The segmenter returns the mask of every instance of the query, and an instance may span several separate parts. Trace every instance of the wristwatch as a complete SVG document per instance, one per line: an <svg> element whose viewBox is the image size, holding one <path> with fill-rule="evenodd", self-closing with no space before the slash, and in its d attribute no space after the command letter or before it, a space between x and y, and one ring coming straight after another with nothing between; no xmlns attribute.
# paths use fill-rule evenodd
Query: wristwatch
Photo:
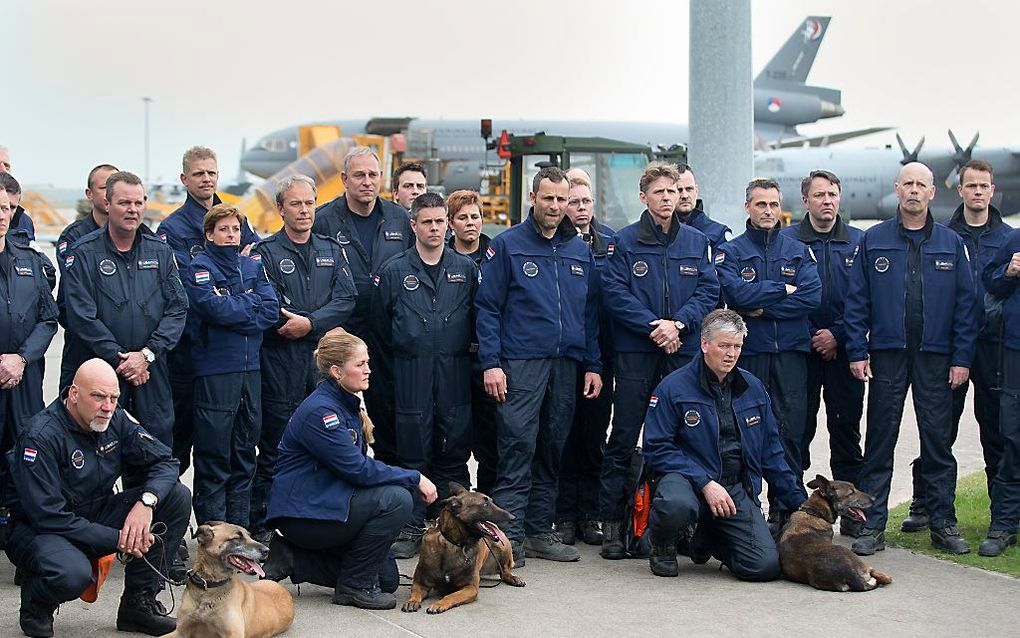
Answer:
<svg viewBox="0 0 1020 638"><path fill-rule="evenodd" d="M157 505L158 499L155 494L147 491L141 494L140 501L143 505L152 509Z"/></svg>
<svg viewBox="0 0 1020 638"><path fill-rule="evenodd" d="M148 347L143 347L140 351L143 356L148 364L152 364L155 360L156 356Z"/></svg>
<svg viewBox="0 0 1020 638"><path fill-rule="evenodd" d="M680 321L673 321L674 325L679 333L682 334L685 329L685 324Z"/></svg>

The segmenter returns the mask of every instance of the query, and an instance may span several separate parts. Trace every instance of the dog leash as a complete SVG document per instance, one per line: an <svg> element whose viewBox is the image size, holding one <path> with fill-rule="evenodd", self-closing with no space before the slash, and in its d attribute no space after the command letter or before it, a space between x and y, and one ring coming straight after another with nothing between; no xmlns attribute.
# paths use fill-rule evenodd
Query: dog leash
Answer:
<svg viewBox="0 0 1020 638"><path fill-rule="evenodd" d="M150 562L144 553L141 558L148 567L170 585L166 588L169 590L171 599L171 608L164 613L159 615L170 616L176 607L176 603L173 586L181 587L186 583L183 579L179 581L172 579L166 574ZM160 545L162 551L160 552L162 557L160 567L165 568L165 562L166 550L164 541L162 537L167 531L166 525L162 521L158 521L150 527L150 532ZM135 558L132 555L119 551L117 553L117 559L125 566ZM189 569L189 577L191 572Z"/></svg>

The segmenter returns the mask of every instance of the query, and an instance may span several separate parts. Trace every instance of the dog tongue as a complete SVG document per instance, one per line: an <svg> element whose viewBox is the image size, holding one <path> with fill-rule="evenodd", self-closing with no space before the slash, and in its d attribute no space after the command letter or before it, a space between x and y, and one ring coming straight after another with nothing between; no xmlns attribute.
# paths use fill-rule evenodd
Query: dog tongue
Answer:
<svg viewBox="0 0 1020 638"><path fill-rule="evenodd" d="M256 574L261 578L265 578L265 573L261 565L257 561L252 561L252 566Z"/></svg>

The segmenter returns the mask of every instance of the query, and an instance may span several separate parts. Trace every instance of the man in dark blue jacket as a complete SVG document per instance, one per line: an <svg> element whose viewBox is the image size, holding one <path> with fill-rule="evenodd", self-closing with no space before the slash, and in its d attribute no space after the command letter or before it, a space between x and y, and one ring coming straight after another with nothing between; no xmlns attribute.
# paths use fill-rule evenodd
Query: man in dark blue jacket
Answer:
<svg viewBox="0 0 1020 638"><path fill-rule="evenodd" d="M259 353L264 331L278 323L280 303L259 262L240 254L241 230L247 223L236 207L219 203L205 215L206 246L192 261L183 280L190 300L189 328L195 379L194 400L194 505L197 522L224 521L248 528L252 481L256 460L255 448L261 428L261 382Z"/></svg>
<svg viewBox="0 0 1020 638"><path fill-rule="evenodd" d="M61 273L61 280L58 288L56 301L59 313L59 322L65 328L61 361L59 388L63 389L70 384L79 364L90 357L90 350L76 335L67 330L66 310L64 296L64 261L68 248L82 237L107 225L109 204L106 198L106 180L119 169L109 164L102 164L93 168L88 175L85 197L92 205L92 211L65 227L58 239L56 246L57 265Z"/></svg>
<svg viewBox="0 0 1020 638"><path fill-rule="evenodd" d="M810 315L821 303L821 286L814 255L803 243L780 233L781 192L778 183L771 179L754 179L748 185L745 192L745 209L749 217L745 232L733 240L718 247L714 259L726 304L744 317L749 332L740 359L741 366L763 382L768 390L779 422L788 464L800 481L804 454L802 449L807 406L807 358L811 350ZM788 513L770 497L769 523L775 534Z"/></svg>
<svg viewBox="0 0 1020 638"><path fill-rule="evenodd" d="M701 321L719 302L719 285L715 270L709 258L709 240L703 233L681 222L675 210L680 175L673 165L653 161L645 170L640 180L640 201L647 206L638 221L620 230L604 281L605 304L611 309L614 325L615 371L617 383L613 411L613 424L601 469L600 512L603 520L604 538L601 554L605 559L621 559L626 557L621 535L627 497L625 485L651 391L665 375L688 363L698 352L698 337Z"/></svg>
<svg viewBox="0 0 1020 638"><path fill-rule="evenodd" d="M6 304L0 303L0 477L6 469L6 454L30 417L43 408L43 357L56 331L57 309L50 292L43 270L43 258L36 251L6 240L12 210L6 192L0 189L0 299L6 300Z"/></svg>
<svg viewBox="0 0 1020 638"><path fill-rule="evenodd" d="M149 430L166 445L171 446L174 415L166 354L177 344L185 325L188 303L170 247L157 238L142 231L141 224L146 198L141 179L127 171L111 174L107 182L107 197L110 201L108 225L87 235L68 248L65 261L67 325L89 348L91 352L115 368L122 381L120 404L146 423Z"/></svg>
<svg viewBox="0 0 1020 638"><path fill-rule="evenodd" d="M934 221L927 207L935 192L934 177L927 166L913 161L901 169L894 188L900 204L896 217L866 230L855 263L844 315L848 356L854 376L863 381L873 379L868 399L865 451L858 487L876 498L867 515L867 523L852 547L857 554L868 555L885 548L884 536L895 448L907 389L912 389L921 445L925 498L933 547L954 553L969 553L969 544L959 535L954 507L957 465L953 453L952 391L967 382L978 330L973 275L964 241L953 231Z"/></svg>
<svg viewBox="0 0 1020 638"><path fill-rule="evenodd" d="M28 242L35 241L35 229L33 221L26 210L20 204L23 193L20 183L9 173L0 173L0 185L7 193L12 210L12 215L9 226L9 231L19 231L23 233Z"/></svg>
<svg viewBox="0 0 1020 638"><path fill-rule="evenodd" d="M551 166L536 173L530 195L532 208L525 220L494 238L487 250L475 304L479 355L486 390L499 404L497 415L499 460L494 500L516 517L505 530L513 545L515 561L522 565L526 548L529 556L561 561L577 561L581 556L575 548L562 544L552 529L560 461L575 407L577 366L584 365L584 397L595 399L602 388L598 347L598 309L594 257L565 214L569 194L568 179L562 170Z"/></svg>
<svg viewBox="0 0 1020 638"><path fill-rule="evenodd" d="M741 317L732 310L715 310L705 318L701 333L701 356L665 378L656 388L649 401L644 431L643 453L656 485L649 525L652 547L650 569L656 576L677 576L676 539L693 522L699 525L691 546L691 559L699 565L715 555L739 580L772 581L781 575L778 553L758 502L763 476L770 486L770 494L785 511L795 511L807 497L796 473L789 468L769 397L763 384L747 371L736 367L747 328Z"/></svg>
<svg viewBox="0 0 1020 638"><path fill-rule="evenodd" d="M446 205L441 195L426 192L414 199L409 213L416 242L414 247L388 261L376 275L375 327L380 333L377 337L393 351L397 453L400 466L417 470L432 477L438 486L441 500L449 496L449 484L470 485L470 476L467 465L471 450L471 360L469 351L473 334L473 302L478 282L478 269L471 259L444 245L448 225ZM417 499L412 517L392 547L395 558L409 558L417 554L424 528L426 503Z"/></svg>
<svg viewBox="0 0 1020 638"><path fill-rule="evenodd" d="M387 260L411 247L414 242L407 211L400 206L379 198L382 176L379 159L370 147L357 147L346 155L341 176L346 192L318 209L312 231L336 239L340 244L351 271L358 295L356 307L346 327L353 333L366 340L372 361L374 379L364 398L368 412L375 425L374 456L384 462L397 464L393 382L392 355L375 337L369 325L373 294L372 277Z"/></svg>
<svg viewBox="0 0 1020 638"><path fill-rule="evenodd" d="M713 250L730 239L731 229L723 224L711 219L703 210L703 203L699 196L699 191L693 169L688 165L682 163L678 165L679 178L677 184L678 192L676 210L681 222L690 226L700 231L706 235Z"/></svg>
<svg viewBox="0 0 1020 638"><path fill-rule="evenodd" d="M1002 322L1001 391L998 450L1000 455L991 478L990 492L991 502L991 519L986 539L979 545L979 555L991 557L998 556L1009 547L1017 543L1017 532L1020 525L1020 323L1016 319L1020 314L1020 287L1016 286L1020 278L1020 230L1013 230L985 267L983 273L983 282L990 296L1001 301ZM982 430L982 443L986 437Z"/></svg>
<svg viewBox="0 0 1020 638"><path fill-rule="evenodd" d="M284 226L279 232L255 244L250 256L262 264L280 302L280 321L264 333L261 354L262 398L262 423L256 471L252 487L251 532L265 542L270 537L265 527L266 502L277 456L277 448L285 426L296 408L314 389L319 379L314 363L313 354L319 339L327 332L338 326L346 326L355 306L356 292L347 262L336 239L310 232L315 218L316 187L313 180L302 174L283 179L277 187L276 201Z"/></svg>
<svg viewBox="0 0 1020 638"><path fill-rule="evenodd" d="M221 203L217 190L219 173L216 154L210 148L195 146L184 152L180 179L187 192L186 201L159 224L156 234L172 248L180 272L186 272L190 263L203 249L206 244L203 221L208 210ZM175 414L173 443L174 455L179 460L182 474L189 468L194 433L192 420L194 412L193 399L194 383L190 336L184 332L178 344L169 354L171 387ZM259 238L246 221L242 231L242 246L247 246Z"/></svg>
<svg viewBox="0 0 1020 638"><path fill-rule="evenodd" d="M863 411L864 383L851 375L846 354L846 335L843 318L844 301L849 289L850 275L864 232L845 223L839 213L841 188L839 178L829 171L815 170L802 180L801 192L806 214L802 221L782 230L781 234L807 244L815 256L821 285L821 304L809 315L811 351L807 359L807 408L801 448L801 468L805 470L811 465L809 452L816 430L817 415L824 389L831 467L834 479L857 484L862 459L860 425ZM841 522L841 534L856 535L860 524L845 517Z"/></svg>
<svg viewBox="0 0 1020 638"><path fill-rule="evenodd" d="M143 554L151 565L165 564L182 538L190 517L190 493L178 480L178 468L169 448L157 440L125 410L117 407L119 391L118 374L106 362L95 358L81 365L66 393L35 416L27 425L10 457L10 473L5 496L11 509L12 533L5 551L22 576L20 621L23 632L30 636L53 636L53 612L59 604L78 598L93 581L93 560L118 551L137 558L125 566L124 590L117 618L117 629L159 636L175 630L176 621L165 613L155 597L159 578L141 558ZM154 542L151 526L162 523L166 526L161 542ZM116 480L135 486L113 493Z"/></svg>
<svg viewBox="0 0 1020 638"><path fill-rule="evenodd" d="M976 298L975 306L979 330L969 381L956 389L953 396L953 438L955 442L964 408L969 384L973 384L975 391L973 402L974 414L978 424L989 494L997 465L1002 454L1003 443L999 430L999 410L1002 382L1001 368L1003 321L1001 301L986 297L982 273L998 250L1005 242L1012 228L1003 222L999 210L990 203L995 191L991 165L982 160L971 160L960 169L960 182L956 189L963 200L947 225L963 238L968 251L975 282ZM914 489L908 517L900 524L903 532L921 531L929 526L924 504L924 485L921 473L921 462L919 456L912 463Z"/></svg>

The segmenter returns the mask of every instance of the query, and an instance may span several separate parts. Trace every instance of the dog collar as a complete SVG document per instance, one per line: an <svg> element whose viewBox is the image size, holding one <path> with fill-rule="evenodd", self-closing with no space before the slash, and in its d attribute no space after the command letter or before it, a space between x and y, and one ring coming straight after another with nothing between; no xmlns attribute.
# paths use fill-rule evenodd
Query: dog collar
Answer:
<svg viewBox="0 0 1020 638"><path fill-rule="evenodd" d="M187 575L189 581L199 587L205 590L216 588L227 584L232 579L228 578L222 580L212 581L206 579L200 576L193 570L188 570Z"/></svg>
<svg viewBox="0 0 1020 638"><path fill-rule="evenodd" d="M799 510L812 516L828 521L826 514L817 510L806 505L801 505Z"/></svg>

